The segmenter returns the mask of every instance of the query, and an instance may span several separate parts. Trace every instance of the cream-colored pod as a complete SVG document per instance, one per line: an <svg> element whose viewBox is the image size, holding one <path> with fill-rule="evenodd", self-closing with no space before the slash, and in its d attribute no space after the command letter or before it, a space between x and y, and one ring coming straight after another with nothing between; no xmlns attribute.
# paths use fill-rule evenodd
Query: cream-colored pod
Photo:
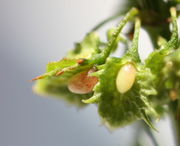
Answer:
<svg viewBox="0 0 180 146"><path fill-rule="evenodd" d="M133 64L129 63L121 67L118 73L116 80L116 85L117 89L120 93L124 93L128 91L133 85L135 81L136 73L136 69Z"/></svg>
<svg viewBox="0 0 180 146"><path fill-rule="evenodd" d="M89 73L92 71L90 70L91 71L86 71L79 73L75 75L69 80L68 84L68 88L72 93L81 94L86 94L92 92L92 90L98 81L98 78L94 76L89 76Z"/></svg>

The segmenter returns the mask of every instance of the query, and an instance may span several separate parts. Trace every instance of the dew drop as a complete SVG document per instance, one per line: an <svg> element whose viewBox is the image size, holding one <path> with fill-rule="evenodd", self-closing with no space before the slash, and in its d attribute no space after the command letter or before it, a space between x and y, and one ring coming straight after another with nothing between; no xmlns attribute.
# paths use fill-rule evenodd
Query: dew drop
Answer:
<svg viewBox="0 0 180 146"><path fill-rule="evenodd" d="M92 73L92 70L88 70L90 71L85 71L77 74L72 77L68 83L68 89L72 92L78 94L86 94L92 92L92 91L94 87L98 81L98 78L94 76L91 76L88 74Z"/></svg>

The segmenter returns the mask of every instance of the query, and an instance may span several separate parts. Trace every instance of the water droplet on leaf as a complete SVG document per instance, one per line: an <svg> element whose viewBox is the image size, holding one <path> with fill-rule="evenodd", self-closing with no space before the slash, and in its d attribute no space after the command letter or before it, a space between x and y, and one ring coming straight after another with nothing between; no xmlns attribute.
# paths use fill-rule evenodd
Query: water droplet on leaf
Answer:
<svg viewBox="0 0 180 146"><path fill-rule="evenodd" d="M78 94L86 94L92 92L92 91L94 87L98 81L98 78L94 76L91 76L88 74L92 73L92 70L88 70L90 71L85 71L77 74L72 77L68 83L68 89L72 92Z"/></svg>

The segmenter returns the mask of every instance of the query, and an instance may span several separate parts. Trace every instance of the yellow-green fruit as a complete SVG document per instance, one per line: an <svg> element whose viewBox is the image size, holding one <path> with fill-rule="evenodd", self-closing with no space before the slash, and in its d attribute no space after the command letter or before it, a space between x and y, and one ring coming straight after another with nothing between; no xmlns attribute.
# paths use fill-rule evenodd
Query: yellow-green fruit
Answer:
<svg viewBox="0 0 180 146"><path fill-rule="evenodd" d="M79 73L73 76L68 83L68 89L72 92L78 94L86 94L92 92L92 90L98 81L98 78L94 76L89 76L89 73L92 71L87 72L89 71L86 71Z"/></svg>
<svg viewBox="0 0 180 146"><path fill-rule="evenodd" d="M135 81L136 73L136 67L135 69L134 65L130 64L125 64L127 65L122 66L118 73L116 80L116 85L117 89L120 93L124 93L128 91L133 85Z"/></svg>

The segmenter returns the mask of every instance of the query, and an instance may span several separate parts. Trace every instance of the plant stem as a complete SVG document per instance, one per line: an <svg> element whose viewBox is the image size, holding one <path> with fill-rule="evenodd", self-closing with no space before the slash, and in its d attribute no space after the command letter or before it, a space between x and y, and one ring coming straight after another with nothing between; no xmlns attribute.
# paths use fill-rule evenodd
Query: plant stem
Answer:
<svg viewBox="0 0 180 146"><path fill-rule="evenodd" d="M144 130L151 140L154 146L159 146L159 145L156 139L151 130L147 124L143 122L143 126Z"/></svg>
<svg viewBox="0 0 180 146"><path fill-rule="evenodd" d="M101 54L96 55L98 56L94 56L94 58L88 62L87 60L85 63L90 64L103 64L106 60L106 59L109 55L111 52L113 48L113 46L117 39L119 35L126 23L130 21L134 16L138 14L138 12L139 12L137 8L132 8L123 18L120 22L118 26L117 26L112 38L109 40L106 46L101 53Z"/></svg>
<svg viewBox="0 0 180 146"><path fill-rule="evenodd" d="M135 25L135 32L134 33L132 45L130 49L128 50L126 55L127 55L132 57L134 61L140 62L140 59L138 51L138 43L140 30L141 24L141 22L139 18L136 18Z"/></svg>
<svg viewBox="0 0 180 146"><path fill-rule="evenodd" d="M171 102L169 106L171 111L172 124L174 132L175 142L176 140L176 146L180 146L180 101L173 101L175 102Z"/></svg>
<svg viewBox="0 0 180 146"><path fill-rule="evenodd" d="M150 139L154 146L159 146L159 145L153 133L152 133L151 129L144 121L140 121L138 125L136 134L135 135L135 143L134 141L135 146L140 146L141 145L140 140L141 135L143 131L145 132Z"/></svg>
<svg viewBox="0 0 180 146"><path fill-rule="evenodd" d="M118 13L110 17L105 19L105 20L102 21L94 27L91 31L91 32L96 31L100 28L105 24L112 20L113 20L121 16L122 14L123 13Z"/></svg>
<svg viewBox="0 0 180 146"><path fill-rule="evenodd" d="M180 146L180 119L176 119L175 121L176 133L176 142L177 146ZM179 115L180 117L180 113L179 111Z"/></svg>

